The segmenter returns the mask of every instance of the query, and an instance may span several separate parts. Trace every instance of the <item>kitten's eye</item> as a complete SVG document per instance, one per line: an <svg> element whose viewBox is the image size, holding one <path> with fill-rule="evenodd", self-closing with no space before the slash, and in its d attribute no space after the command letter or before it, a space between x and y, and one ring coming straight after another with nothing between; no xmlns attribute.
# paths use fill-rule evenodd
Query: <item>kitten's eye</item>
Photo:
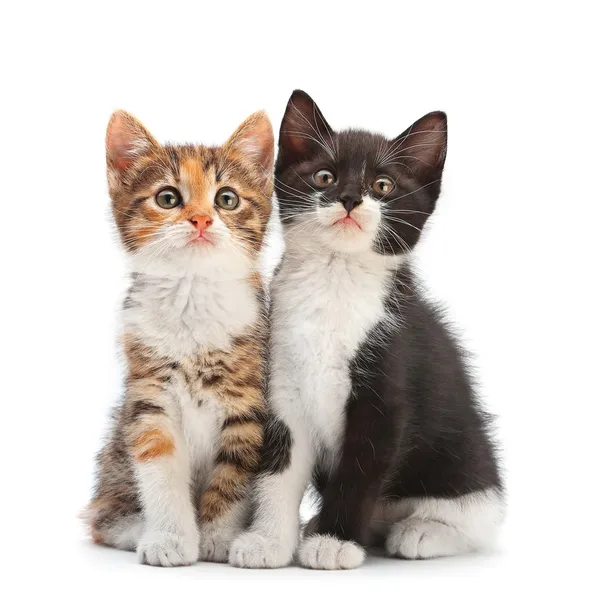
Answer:
<svg viewBox="0 0 600 599"><path fill-rule="evenodd" d="M172 188L165 188L158 193L155 198L156 202L161 208L166 209L170 209L174 208L178 206L182 203L182 199L179 193L176 189Z"/></svg>
<svg viewBox="0 0 600 599"><path fill-rule="evenodd" d="M221 208L228 210L233 210L239 206L240 200L238 196L232 189L228 188L222 188L217 194L215 198L215 203Z"/></svg>
<svg viewBox="0 0 600 599"><path fill-rule="evenodd" d="M385 177L378 177L373 184L373 189L376 195L380 196L384 196L391 192L394 186L394 184L389 178Z"/></svg>
<svg viewBox="0 0 600 599"><path fill-rule="evenodd" d="M334 174L330 171L326 169L322 169L317 172L313 175L313 179L317 186L321 188L325 188L329 186L335 182L335 178Z"/></svg>

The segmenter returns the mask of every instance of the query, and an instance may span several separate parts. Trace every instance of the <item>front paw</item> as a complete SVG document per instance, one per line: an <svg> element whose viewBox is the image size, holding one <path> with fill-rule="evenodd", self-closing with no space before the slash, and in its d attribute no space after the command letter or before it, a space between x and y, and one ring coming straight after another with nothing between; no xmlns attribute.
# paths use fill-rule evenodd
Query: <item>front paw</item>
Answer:
<svg viewBox="0 0 600 599"><path fill-rule="evenodd" d="M199 556L200 561L227 562L229 554L229 550L233 539L238 531L226 528L210 527L205 527L200 529Z"/></svg>
<svg viewBox="0 0 600 599"><path fill-rule="evenodd" d="M161 531L148 531L141 538L137 548L137 553L140 563L144 563L150 565L168 567L194 564L198 559L198 544L197 537L191 536L190 537L173 533Z"/></svg>
<svg viewBox="0 0 600 599"><path fill-rule="evenodd" d="M365 556L365 552L363 548L357 544L351 541L344 541L328 535L320 535L315 534L305 538L301 543L297 554L298 560L303 567L314 569L336 570L337 569L353 569L358 567L364 562Z"/></svg>
<svg viewBox="0 0 600 599"><path fill-rule="evenodd" d="M277 568L286 566L290 564L293 556L294 546L288 546L276 539L272 539L255 532L248 532L241 535L232 543L229 558L229 563L234 566L242 568Z"/></svg>

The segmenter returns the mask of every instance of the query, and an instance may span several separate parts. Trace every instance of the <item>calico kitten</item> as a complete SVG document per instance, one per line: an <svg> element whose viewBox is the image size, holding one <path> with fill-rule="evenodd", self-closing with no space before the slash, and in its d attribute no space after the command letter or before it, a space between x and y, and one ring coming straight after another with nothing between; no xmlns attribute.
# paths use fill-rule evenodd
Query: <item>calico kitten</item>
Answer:
<svg viewBox="0 0 600 599"><path fill-rule="evenodd" d="M265 353L267 330L263 288L256 264L271 210L274 139L270 122L262 111L251 115L222 147L159 145L141 124L126 112L116 112L109 123L106 141L109 188L114 219L131 264L131 285L123 306L123 344L127 365L125 398L116 409L111 434L98 459L98 480L94 497L86 513L94 541L127 550L137 549L140 561L153 565L176 566L202 560L226 561L230 541L245 523L248 488L259 459L263 437Z"/></svg>
<svg viewBox="0 0 600 599"><path fill-rule="evenodd" d="M407 558L426 558L463 553L486 544L503 516L502 485L484 411L479 408L461 351L438 310L424 300L411 269L411 253L438 199L446 151L446 116L439 112L427 114L394 140L361 130L333 131L314 102L298 90L291 96L281 127L275 180L286 244L285 255L272 284L271 365L269 403L276 419L266 429L261 478L257 482L257 507L251 529L233 542L229 562L240 567L279 567L290 563L298 540L300 500L311 477L321 499L320 513L308 526L296 556L302 566L321 569L354 568L364 562L364 545L384 543L389 555Z"/></svg>

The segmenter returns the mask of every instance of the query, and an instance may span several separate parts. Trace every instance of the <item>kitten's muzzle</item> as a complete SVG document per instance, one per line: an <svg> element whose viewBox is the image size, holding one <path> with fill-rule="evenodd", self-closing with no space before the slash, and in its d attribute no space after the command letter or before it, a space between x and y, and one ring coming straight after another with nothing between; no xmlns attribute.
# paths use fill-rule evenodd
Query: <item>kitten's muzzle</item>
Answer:
<svg viewBox="0 0 600 599"><path fill-rule="evenodd" d="M211 217L207 215L195 215L189 219L192 224L197 230L201 236L207 228L214 222Z"/></svg>
<svg viewBox="0 0 600 599"><path fill-rule="evenodd" d="M348 214L355 208L363 202L362 197L358 194L351 193L345 192L338 197L338 201L342 203Z"/></svg>

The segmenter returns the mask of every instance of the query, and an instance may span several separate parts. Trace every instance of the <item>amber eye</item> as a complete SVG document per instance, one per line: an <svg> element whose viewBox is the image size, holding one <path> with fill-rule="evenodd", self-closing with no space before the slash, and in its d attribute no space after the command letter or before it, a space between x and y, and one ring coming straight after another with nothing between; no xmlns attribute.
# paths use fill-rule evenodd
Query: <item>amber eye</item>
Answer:
<svg viewBox="0 0 600 599"><path fill-rule="evenodd" d="M221 208L227 210L233 210L239 206L240 200L238 196L232 189L228 188L222 188L217 194L215 198L215 203Z"/></svg>
<svg viewBox="0 0 600 599"><path fill-rule="evenodd" d="M373 184L373 189L376 195L380 196L384 196L391 192L394 186L394 184L389 178L385 177L378 177Z"/></svg>
<svg viewBox="0 0 600 599"><path fill-rule="evenodd" d="M166 209L171 209L179 206L182 202L181 196L177 190L173 188L165 188L158 193L155 198L156 202L161 208Z"/></svg>
<svg viewBox="0 0 600 599"><path fill-rule="evenodd" d="M334 174L330 171L326 169L323 169L318 171L313 175L313 179L316 185L321 188L325 188L331 185L335 182L335 178Z"/></svg>

